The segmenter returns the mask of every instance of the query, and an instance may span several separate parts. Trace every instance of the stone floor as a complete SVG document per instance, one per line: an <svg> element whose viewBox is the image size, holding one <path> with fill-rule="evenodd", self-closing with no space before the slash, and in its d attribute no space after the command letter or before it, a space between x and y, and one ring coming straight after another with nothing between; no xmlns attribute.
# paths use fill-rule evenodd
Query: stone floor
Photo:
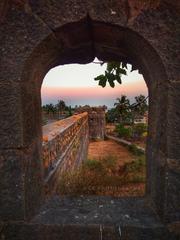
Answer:
<svg viewBox="0 0 180 240"><path fill-rule="evenodd" d="M169 238L166 230L159 220L155 213L148 206L144 199L140 198L119 198L98 196L91 196L83 197L85 196L73 197L64 197L54 196L52 199L48 200L46 204L42 207L40 213L31 222L35 224L43 224L47 226L61 226L62 239L98 239L102 240L106 239L113 240L119 239L140 240L147 240L151 239L155 240L166 239L175 239L173 238Z"/></svg>
<svg viewBox="0 0 180 240"><path fill-rule="evenodd" d="M148 205L144 199L140 198L125 198L103 197L91 196L85 197L81 196L77 197L64 197L54 196L45 203L40 210L39 214L31 220L27 222L12 222L1 225L0 222L0 239L17 240L178 240L179 238L169 233L167 229L158 219L156 215Z"/></svg>
<svg viewBox="0 0 180 240"><path fill-rule="evenodd" d="M48 201L41 209L40 213L33 219L33 222L40 222L46 224L52 224L50 223L59 224L104 224L123 225L132 224L137 226L152 227L161 227L157 217L145 202L143 198L121 198L97 196L91 196L83 197L85 196L75 197L63 197L55 196Z"/></svg>

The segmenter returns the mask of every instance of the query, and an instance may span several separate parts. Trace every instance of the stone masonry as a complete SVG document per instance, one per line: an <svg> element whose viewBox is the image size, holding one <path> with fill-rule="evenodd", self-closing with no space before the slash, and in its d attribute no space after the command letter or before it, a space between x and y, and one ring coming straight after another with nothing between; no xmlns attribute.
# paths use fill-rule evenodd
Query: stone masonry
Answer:
<svg viewBox="0 0 180 240"><path fill-rule="evenodd" d="M118 239L118 235L125 239L171 239L179 234L180 224L180 88L180 1L164 0L90 0L0 0L0 7L0 239L53 239L58 239L62 232L62 239L101 239L104 232L107 239ZM151 213L146 219L148 234L134 221L125 225L127 235L120 234L122 228L123 220L117 234L112 238L111 232L112 228L103 228L101 220L82 227L81 223L73 222L73 227L69 220L65 225L51 224L46 225L41 221L32 224L32 219L38 214L46 199L44 191L44 179L42 145L41 110L41 98L40 91L43 79L46 73L53 67L64 64L77 63L83 64L91 62L96 57L103 61L121 61L129 63L140 70L144 77L149 91L149 125L146 155L147 163L147 171L146 194L142 200L143 204L148 203L148 213L153 211L164 228L172 234L169 238L168 234L157 231L155 222L149 226ZM133 203L127 199L127 204L121 205L121 198L118 205L121 211L128 213L128 207ZM141 217L145 221L141 206L137 212L133 210L134 218ZM58 212L57 207L63 205L62 201L55 207L55 212ZM113 219L117 219L114 210L111 214ZM134 207L138 204L136 199L133 200ZM68 204L72 205L70 198ZM65 219L60 222L64 224Z"/></svg>
<svg viewBox="0 0 180 240"><path fill-rule="evenodd" d="M44 126L43 129L43 147L42 153L43 157L43 161L44 179L45 183L46 193L51 193L56 191L56 187L60 178L62 173L71 171L80 166L85 159L86 161L89 141L89 135L88 116L86 112L81 114L72 116L66 119L55 122Z"/></svg>
<svg viewBox="0 0 180 240"><path fill-rule="evenodd" d="M76 109L76 111L77 113L86 112L88 113L89 133L89 138L92 140L104 140L105 136L105 114L106 106L100 107L93 107L86 106Z"/></svg>

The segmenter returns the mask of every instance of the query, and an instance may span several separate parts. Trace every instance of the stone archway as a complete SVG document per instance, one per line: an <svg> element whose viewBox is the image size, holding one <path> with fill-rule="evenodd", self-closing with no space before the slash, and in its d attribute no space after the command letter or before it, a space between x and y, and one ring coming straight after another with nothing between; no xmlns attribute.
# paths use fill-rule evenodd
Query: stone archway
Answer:
<svg viewBox="0 0 180 240"><path fill-rule="evenodd" d="M180 87L178 63L179 63L177 54L180 46L178 39L180 31L179 11L165 1L158 1L154 3L143 4L139 1L94 1L90 3L85 1L52 1L42 1L14 1L7 11L0 26L1 31L0 42L1 49L0 76L0 110L1 114L0 121L0 164L0 187L2 196L0 202L1 220L22 220L32 217L43 201L43 186L41 156L41 104L40 90L43 78L49 69L60 64L75 63L89 63L95 56L102 60L123 60L133 64L143 73L149 90L150 104L149 136L147 150L147 199L163 220L169 222L179 221L179 184L180 128L179 124L180 118L179 102L180 98Z"/></svg>

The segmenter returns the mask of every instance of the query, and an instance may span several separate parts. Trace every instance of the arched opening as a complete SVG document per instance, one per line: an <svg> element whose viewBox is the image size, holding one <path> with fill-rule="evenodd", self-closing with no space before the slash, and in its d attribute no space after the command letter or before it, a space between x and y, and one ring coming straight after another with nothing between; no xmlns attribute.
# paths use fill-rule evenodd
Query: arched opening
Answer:
<svg viewBox="0 0 180 240"><path fill-rule="evenodd" d="M27 211L33 203L35 207L43 195L43 172L41 154L41 140L42 136L41 127L41 104L40 91L43 78L49 69L58 65L70 63L88 63L92 61L96 55L101 61L124 61L132 64L142 72L149 91L149 121L147 147L146 155L147 159L147 172L146 197L155 204L156 208L161 215L163 212L162 204L165 192L164 187L165 170L161 165L166 157L162 154L166 148L166 122L163 120L166 119L166 104L162 104L166 99L166 75L160 59L157 54L149 44L144 39L134 32L128 29L119 27L112 25L99 22L94 22L89 19L84 19L83 21L65 26L59 29L52 35L39 44L27 61L22 78L25 80L22 84L23 120L24 140L31 149L29 165L27 168L27 175L25 176L26 204ZM34 195L32 199L31 192L33 187ZM161 187L161 194L157 193Z"/></svg>
<svg viewBox="0 0 180 240"><path fill-rule="evenodd" d="M132 66L128 65L126 71L126 75L121 75L123 84L121 86L116 80L116 87L112 88L109 84L104 88L98 85L98 82L93 80L98 76L104 74L108 64L103 64L96 58L92 63L84 65L72 64L56 67L50 70L45 76L41 90L42 99L43 151L43 167L45 177L52 176L55 171L59 172L57 179L56 189L56 193L60 195L73 195L128 196L143 196L145 193L146 166L145 155L147 128L147 117L148 105L146 99L148 96L147 88L142 75L139 74L137 70L131 72ZM86 147L78 147L77 144L82 146L86 136L74 139L75 135L71 133L71 129L69 125L74 115L80 114L83 112L88 112L89 143ZM71 135L71 141L65 141L65 135ZM72 145L68 151L65 150ZM56 124L59 128L57 131ZM125 102L123 99L125 95Z"/></svg>

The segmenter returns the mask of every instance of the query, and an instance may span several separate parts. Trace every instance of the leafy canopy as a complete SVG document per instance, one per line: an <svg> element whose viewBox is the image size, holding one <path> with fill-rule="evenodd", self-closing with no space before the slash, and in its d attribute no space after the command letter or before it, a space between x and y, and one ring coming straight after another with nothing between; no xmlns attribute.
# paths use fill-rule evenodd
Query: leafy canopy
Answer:
<svg viewBox="0 0 180 240"><path fill-rule="evenodd" d="M96 81L99 81L99 85L103 87L104 88L108 82L111 87L114 88L115 86L115 81L116 81L120 84L122 83L121 79L122 75L127 75L127 64L122 62L116 62L112 61L114 62L109 62L107 63L107 67L105 71L105 73L100 75L93 79ZM105 63L103 62L99 64L103 65Z"/></svg>

